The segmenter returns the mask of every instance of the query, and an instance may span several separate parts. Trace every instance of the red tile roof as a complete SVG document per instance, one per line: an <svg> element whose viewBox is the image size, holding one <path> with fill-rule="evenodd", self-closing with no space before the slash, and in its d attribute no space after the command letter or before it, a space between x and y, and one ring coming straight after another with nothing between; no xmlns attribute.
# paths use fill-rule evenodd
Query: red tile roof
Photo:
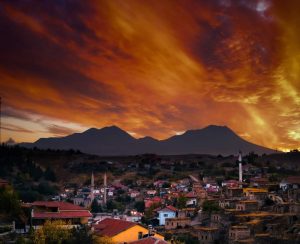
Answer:
<svg viewBox="0 0 300 244"><path fill-rule="evenodd" d="M39 219L54 219L75 218L92 217L92 214L87 210L83 210L85 211L71 211L53 212L36 212L34 211L32 215L32 218Z"/></svg>
<svg viewBox="0 0 300 244"><path fill-rule="evenodd" d="M171 211L176 212L177 210L178 209L170 205L167 206L163 208L157 209L156 210L157 212L162 211Z"/></svg>
<svg viewBox="0 0 300 244"><path fill-rule="evenodd" d="M197 198L197 194L196 196L194 192L188 192L185 196L185 197L190 198Z"/></svg>
<svg viewBox="0 0 300 244"><path fill-rule="evenodd" d="M151 236L151 237L144 238L133 242L130 242L130 244L165 244L169 243L163 240L161 240Z"/></svg>
<svg viewBox="0 0 300 244"><path fill-rule="evenodd" d="M82 207L78 206L71 203L66 202L54 201L36 201L32 203L31 202L31 206L50 207L56 207L60 210L66 210L64 211L75 210L86 210Z"/></svg>
<svg viewBox="0 0 300 244"><path fill-rule="evenodd" d="M139 225L136 223L123 220L108 218L106 218L98 223L98 224L93 226L96 233L97 234L105 236L112 237L134 226Z"/></svg>

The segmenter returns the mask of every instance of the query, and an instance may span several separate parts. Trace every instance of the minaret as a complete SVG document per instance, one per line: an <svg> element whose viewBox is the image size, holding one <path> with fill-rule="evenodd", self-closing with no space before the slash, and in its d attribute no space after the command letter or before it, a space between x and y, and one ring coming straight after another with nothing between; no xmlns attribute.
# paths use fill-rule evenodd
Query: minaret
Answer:
<svg viewBox="0 0 300 244"><path fill-rule="evenodd" d="M107 175L105 171L104 178L104 199L103 197L104 201L105 206L107 202Z"/></svg>
<svg viewBox="0 0 300 244"><path fill-rule="evenodd" d="M91 190L90 188L91 192L91 202L93 202L94 198L94 175L92 171L91 180Z"/></svg>
<svg viewBox="0 0 300 244"><path fill-rule="evenodd" d="M242 161L242 157L241 152L240 150L238 158L239 164L239 182L242 182L243 180L243 176Z"/></svg>

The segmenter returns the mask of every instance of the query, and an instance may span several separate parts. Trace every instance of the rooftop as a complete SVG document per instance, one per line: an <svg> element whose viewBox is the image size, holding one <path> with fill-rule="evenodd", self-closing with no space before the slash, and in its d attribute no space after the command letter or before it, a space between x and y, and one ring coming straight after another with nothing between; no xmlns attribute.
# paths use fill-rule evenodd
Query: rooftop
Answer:
<svg viewBox="0 0 300 244"><path fill-rule="evenodd" d="M77 218L92 217L92 214L87 210L83 211L71 211L53 212L33 212L32 217L32 218L39 219L62 219Z"/></svg>
<svg viewBox="0 0 300 244"><path fill-rule="evenodd" d="M56 207L60 210L68 211L69 210L87 210L82 207L75 205L71 203L58 201L36 201L28 205L34 206L47 207L51 208Z"/></svg>
<svg viewBox="0 0 300 244"><path fill-rule="evenodd" d="M108 218L106 218L98 223L98 224L93 226L96 233L100 234L105 236L112 237L134 226L139 225L136 223L123 220Z"/></svg>
<svg viewBox="0 0 300 244"><path fill-rule="evenodd" d="M133 242L130 242L130 244L167 244L168 242L159 239L151 236L151 237L144 238Z"/></svg>

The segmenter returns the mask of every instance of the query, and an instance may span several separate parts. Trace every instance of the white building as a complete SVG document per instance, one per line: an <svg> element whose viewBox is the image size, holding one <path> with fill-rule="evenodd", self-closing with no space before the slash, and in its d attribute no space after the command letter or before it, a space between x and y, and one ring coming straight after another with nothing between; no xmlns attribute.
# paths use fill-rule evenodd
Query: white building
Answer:
<svg viewBox="0 0 300 244"><path fill-rule="evenodd" d="M159 225L165 225L165 220L168 218L174 218L176 217L177 209L175 207L171 206L167 206L157 211L158 213L158 218L157 218L159 221Z"/></svg>

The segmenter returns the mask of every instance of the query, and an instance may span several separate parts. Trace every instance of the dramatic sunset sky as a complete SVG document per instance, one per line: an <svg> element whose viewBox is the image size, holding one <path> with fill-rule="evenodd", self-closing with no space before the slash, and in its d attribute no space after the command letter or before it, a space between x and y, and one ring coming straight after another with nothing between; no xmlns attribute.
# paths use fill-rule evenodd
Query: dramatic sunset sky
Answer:
<svg viewBox="0 0 300 244"><path fill-rule="evenodd" d="M17 141L34 141L41 137L62 136L92 127L98 128L110 125L117 125L136 137L150 136L160 139L191 129L201 128L210 124L226 125L248 141L276 149L300 149L300 1L296 0L166 0L113 0L99 1L73 0L23 1L5 0L0 2L0 94L2 98L2 142L11 138Z"/></svg>

